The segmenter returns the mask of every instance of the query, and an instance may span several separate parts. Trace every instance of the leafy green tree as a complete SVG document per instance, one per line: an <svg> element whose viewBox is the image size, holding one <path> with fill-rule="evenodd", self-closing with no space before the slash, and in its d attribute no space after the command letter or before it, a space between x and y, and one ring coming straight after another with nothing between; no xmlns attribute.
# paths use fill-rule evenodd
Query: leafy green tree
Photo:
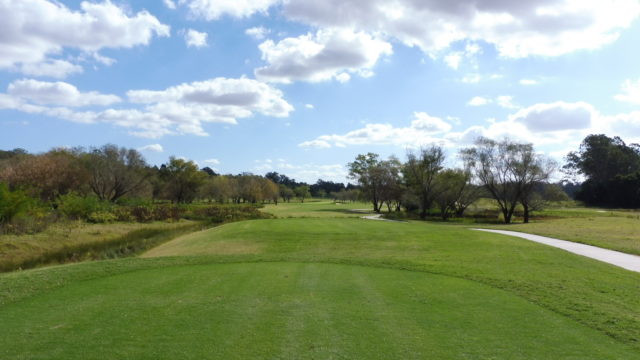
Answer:
<svg viewBox="0 0 640 360"><path fill-rule="evenodd" d="M433 147L421 149L418 154L411 152L407 153L407 161L404 166L403 171L404 178L409 189L417 196L420 210L420 218L425 218L437 194L436 184L436 178L438 174L443 168L445 156L441 147L433 146Z"/></svg>
<svg viewBox="0 0 640 360"><path fill-rule="evenodd" d="M279 193L284 202L290 202L291 198L295 197L295 192L290 188L283 184L279 184Z"/></svg>
<svg viewBox="0 0 640 360"><path fill-rule="evenodd" d="M362 188L362 190L367 199L372 202L374 211L379 213L382 202L381 196L383 177L384 171L380 168L381 162L378 154L372 153L368 153L366 154L360 154L356 157L355 161L348 164L350 178L355 179Z"/></svg>
<svg viewBox="0 0 640 360"><path fill-rule="evenodd" d="M582 142L578 151L570 152L566 157L566 164L563 168L569 175L575 178L582 176L585 180L575 195L578 200L582 200L591 205L633 208L640 207L640 145L636 144L627 145L620 137L609 138L603 134L587 136Z"/></svg>
<svg viewBox="0 0 640 360"><path fill-rule="evenodd" d="M304 202L304 199L311 196L310 190L308 185L300 185L294 189L295 194L297 198L299 198L301 202Z"/></svg>
<svg viewBox="0 0 640 360"><path fill-rule="evenodd" d="M208 175L206 173L199 171L198 167L194 162L178 158L171 156L167 165L163 165L160 170L160 176L164 183L164 191L166 195L172 202L179 203L185 203L192 202L196 197L198 193L199 187L203 184L205 179Z"/></svg>

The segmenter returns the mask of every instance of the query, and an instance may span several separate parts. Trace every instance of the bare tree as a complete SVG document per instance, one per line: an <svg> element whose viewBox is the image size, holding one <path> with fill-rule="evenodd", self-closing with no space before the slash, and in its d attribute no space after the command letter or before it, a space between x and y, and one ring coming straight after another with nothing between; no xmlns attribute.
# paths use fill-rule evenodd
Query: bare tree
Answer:
<svg viewBox="0 0 640 360"><path fill-rule="evenodd" d="M89 173L89 186L99 199L113 202L125 195L132 193L142 187L144 183L149 177L150 173L147 169L147 165L142 155L137 151L133 149L120 148L115 145L107 144L100 148L93 148L85 156L85 166Z"/></svg>
<svg viewBox="0 0 640 360"><path fill-rule="evenodd" d="M505 139L499 142L485 138L478 138L475 143L475 147L464 149L461 152L462 157L469 169L472 169L480 182L497 202L502 214L505 223L511 223L514 212L518 203L522 203L525 210L525 222L529 221L528 204L533 187L536 182L546 181L549 177L554 168L551 161L535 153L532 144L521 144Z"/></svg>

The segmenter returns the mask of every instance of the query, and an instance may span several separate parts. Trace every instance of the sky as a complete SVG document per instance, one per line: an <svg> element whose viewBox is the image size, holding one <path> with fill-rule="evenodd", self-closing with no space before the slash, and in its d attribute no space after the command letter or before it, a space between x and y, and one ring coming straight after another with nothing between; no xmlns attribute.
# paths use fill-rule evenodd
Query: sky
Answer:
<svg viewBox="0 0 640 360"><path fill-rule="evenodd" d="M559 162L589 134L619 136L628 143L640 142L640 2L636 0L393 0L114 0L110 1L40 0L0 0L0 149L22 148L36 154L57 147L95 147L110 143L139 150L152 165L164 164L170 156L182 157L224 173L276 171L300 181L347 181L347 164L360 153L375 152L383 158L393 155L403 159L407 151L435 145L445 148L449 166L458 165L458 149L471 146L478 136L534 143L535 149Z"/></svg>

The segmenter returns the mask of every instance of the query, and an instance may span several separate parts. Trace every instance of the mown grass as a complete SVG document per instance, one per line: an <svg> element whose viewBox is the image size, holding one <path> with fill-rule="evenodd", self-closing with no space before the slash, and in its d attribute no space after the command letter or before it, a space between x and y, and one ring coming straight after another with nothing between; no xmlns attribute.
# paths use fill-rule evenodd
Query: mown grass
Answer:
<svg viewBox="0 0 640 360"><path fill-rule="evenodd" d="M267 213L272 214L280 218L297 217L312 217L316 218L337 217L360 217L372 212L372 204L363 202L356 202L334 203L333 201L325 199L309 199L304 202L292 201L288 203L281 201L278 205L270 204L267 205L261 210Z"/></svg>
<svg viewBox="0 0 640 360"><path fill-rule="evenodd" d="M590 216L570 217L555 219L539 219L527 224L517 223L519 224L482 226L489 228L524 232L587 244L600 247L632 254L640 255L640 219L632 216L613 216L604 214L597 216Z"/></svg>
<svg viewBox="0 0 640 360"><path fill-rule="evenodd" d="M462 227L420 222L401 223L381 222L359 219L279 219L236 223L197 233L171 241L149 251L144 256L215 254L228 254L231 244L239 244L235 256L247 248L247 257L253 258L301 261L337 261L351 263L363 262L399 268L407 268L465 278L506 290L614 336L630 344L640 345L640 275L596 261L524 240L472 231Z"/></svg>
<svg viewBox="0 0 640 360"><path fill-rule="evenodd" d="M243 263L198 265L159 268L148 271L127 272L90 281L75 282L65 287L0 308L0 333L0 356L4 359L24 358L89 359L209 359L287 358L292 359L342 358L381 359L435 359L488 358L529 359L533 358L630 359L639 358L637 353L602 334L505 292L462 279L416 272L331 264L301 263Z"/></svg>
<svg viewBox="0 0 640 360"><path fill-rule="evenodd" d="M327 202L303 203L281 208L290 218L237 222L180 237L144 254L145 258L113 260L0 274L0 358L303 358L511 358L640 359L640 275L609 265L521 239L467 230L464 226L427 222L392 223L359 219Z"/></svg>

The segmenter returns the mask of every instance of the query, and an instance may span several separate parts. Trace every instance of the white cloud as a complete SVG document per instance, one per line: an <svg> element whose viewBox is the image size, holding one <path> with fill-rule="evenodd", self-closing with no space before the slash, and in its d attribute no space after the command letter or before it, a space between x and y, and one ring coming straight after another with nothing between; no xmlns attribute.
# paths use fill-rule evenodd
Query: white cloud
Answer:
<svg viewBox="0 0 640 360"><path fill-rule="evenodd" d="M0 41L0 68L12 69L32 74L59 77L80 71L78 67L63 60L50 58L50 56L61 54L65 48L77 49L89 53L94 53L104 48L129 48L135 46L148 44L153 36L169 36L169 28L148 12L143 11L130 15L122 8L109 1L98 3L82 2L80 5L81 11L73 11L58 2L43 0L22 0L18 1L0 1Z"/></svg>
<svg viewBox="0 0 640 360"><path fill-rule="evenodd" d="M446 65L455 70L458 69L463 60L470 60L473 66L476 68L478 67L476 58L474 57L482 52L482 48L478 45L470 42L465 45L464 51L458 51L450 53L443 58Z"/></svg>
<svg viewBox="0 0 640 360"><path fill-rule="evenodd" d="M313 104L305 104L305 108L309 109L313 109L315 108Z"/></svg>
<svg viewBox="0 0 640 360"><path fill-rule="evenodd" d="M334 146L340 147L350 145L396 145L406 147L413 147L445 140L436 137L445 133L451 130L451 125L445 121L439 118L431 116L423 112L414 112L410 126L402 128L396 128L389 124L366 124L364 128L351 131L343 135L323 135L313 140L300 143L299 146L305 148L328 148Z"/></svg>
<svg viewBox="0 0 640 360"><path fill-rule="evenodd" d="M28 113L45 115L83 123L107 123L130 129L130 134L141 137L156 138L171 134L187 134L203 136L209 135L203 128L203 123L222 123L235 124L239 118L245 118L258 114L274 117L287 117L294 108L283 99L281 91L259 81L243 78L237 79L217 78L205 81L183 84L159 91L147 90L134 90L127 92L130 103L142 105L142 108L108 109L100 111L75 111L63 106L53 107L43 106L44 104L73 106L90 105L105 105L115 99L110 95L104 95L97 93L85 93L75 94L77 88L65 83L49 83L30 81L10 89L9 94L0 94L0 109L13 109ZM25 91L32 88L43 91ZM70 94L66 101L65 94Z"/></svg>
<svg viewBox="0 0 640 360"><path fill-rule="evenodd" d="M225 15L227 15L238 18L248 17L256 13L267 13L270 6L280 2L280 0L179 0L178 3L188 7L192 16L209 20L215 20Z"/></svg>
<svg viewBox="0 0 640 360"><path fill-rule="evenodd" d="M513 101L513 97L511 96L504 95L496 97L496 101L497 105L504 108L511 109L515 109L519 108L519 106L514 104Z"/></svg>
<svg viewBox="0 0 640 360"><path fill-rule="evenodd" d="M640 104L640 79L634 81L627 79L622 85L622 93L615 95L615 99L619 101L632 103L636 104Z"/></svg>
<svg viewBox="0 0 640 360"><path fill-rule="evenodd" d="M203 162L205 163L215 165L221 164L219 163L221 162L217 159L213 158L212 159L208 159Z"/></svg>
<svg viewBox="0 0 640 360"><path fill-rule="evenodd" d="M284 2L283 11L289 18L320 27L350 27L370 32L381 32L393 37L409 46L417 46L427 53L435 53L447 48L454 42L465 40L480 40L494 45L501 56L518 58L532 55L555 56L572 52L581 49L595 49L616 39L621 31L640 15L640 4L635 0L547 0L525 1L487 1L465 0L454 1L376 0L327 0L323 1L289 0Z"/></svg>
<svg viewBox="0 0 640 360"><path fill-rule="evenodd" d="M522 79L518 82L522 85L528 86L532 85L536 85L539 84L539 81L532 79Z"/></svg>
<svg viewBox="0 0 640 360"><path fill-rule="evenodd" d="M584 137L590 134L606 134L610 136L623 136L627 142L640 142L640 111L614 115L602 115L592 105L582 102L568 103L562 102L535 104L517 111L502 120L490 119L485 126L473 125L461 131L451 131L451 127L437 126L433 132L424 132L415 119L407 127L396 127L389 124L368 124L364 127L343 134L323 135L312 140L301 143L300 147L321 149L336 146L371 145L393 145L404 149L425 145L435 144L454 150L458 148L472 145L475 140L481 136L499 140L506 137L519 142L534 143L537 147L550 148L556 151L563 150L569 146L577 147Z"/></svg>
<svg viewBox="0 0 640 360"><path fill-rule="evenodd" d="M257 40L263 40L266 36L268 34L271 32L269 29L262 27L253 27L245 30L245 34L246 34L252 37Z"/></svg>
<svg viewBox="0 0 640 360"><path fill-rule="evenodd" d="M513 96L501 95L503 96L498 96L494 99L484 97L480 96L476 96L471 99L467 102L467 106L481 106L493 103L501 107L509 109L515 109L520 107L513 103Z"/></svg>
<svg viewBox="0 0 640 360"><path fill-rule="evenodd" d="M470 106L480 106L485 105L491 102L493 100L483 97L479 96L475 96L467 102L467 105Z"/></svg>
<svg viewBox="0 0 640 360"><path fill-rule="evenodd" d="M462 60L462 54L461 54L457 52L448 55L444 57L444 61L447 65L448 66L453 69L458 69L459 66Z"/></svg>
<svg viewBox="0 0 640 360"><path fill-rule="evenodd" d="M83 72L83 68L79 65L73 64L67 61L54 59L49 59L39 62L27 63L23 63L18 67L18 71L26 75L39 77L46 76L56 78L64 78L71 74Z"/></svg>
<svg viewBox="0 0 640 360"><path fill-rule="evenodd" d="M598 116L596 110L589 104L582 102L572 103L557 102L548 104L537 104L520 110L514 114L509 116L509 120L516 123L522 123L532 132L544 132L564 130L578 130L590 128L592 124L592 120Z"/></svg>
<svg viewBox="0 0 640 360"><path fill-rule="evenodd" d="M8 86L7 93L17 99L24 100L41 105L47 105L68 106L75 107L96 105L103 106L110 105L122 101L119 97L115 95L102 94L94 91L82 93L73 85L65 82L47 82L30 79L15 80Z"/></svg>
<svg viewBox="0 0 640 360"><path fill-rule="evenodd" d="M502 79L503 75L499 74L487 74L485 75L477 73L470 73L468 74L467 74L462 78L459 80L463 83L470 84L476 84L481 82L481 81Z"/></svg>
<svg viewBox="0 0 640 360"><path fill-rule="evenodd" d="M392 54L392 47L388 42L362 32L355 32L344 29L322 29L313 34L308 34L293 38L286 38L276 43L272 40L268 40L259 45L262 55L262 59L267 62L267 66L256 69L255 73L258 79L274 82L287 83L298 81L320 82L335 79L341 82L347 82L353 73L363 77L373 76L372 70L381 56Z"/></svg>
<svg viewBox="0 0 640 360"><path fill-rule="evenodd" d="M168 8L174 10L176 9L176 3L172 0L163 0L164 5Z"/></svg>
<svg viewBox="0 0 640 360"><path fill-rule="evenodd" d="M428 54L435 54L450 47L454 43L465 40L482 41L494 45L501 57L520 58L535 55L556 56L584 49L596 49L617 39L621 31L629 26L640 14L640 3L636 0L545 0L523 1L488 1L466 0L449 1L383 0L329 0L319 1L297 0L179 0L180 4L188 6L192 15L213 21L224 15L236 17L247 17L257 13L266 13L271 6L282 6L283 14L290 19L320 28L349 28L370 33L382 33L407 45L418 47Z"/></svg>
<svg viewBox="0 0 640 360"><path fill-rule="evenodd" d="M185 32L184 36L187 47L194 47L198 48L207 46L207 40L208 34L204 32L200 32L193 29L189 29Z"/></svg>
<svg viewBox="0 0 640 360"><path fill-rule="evenodd" d="M145 151L156 152L160 153L164 151L164 150L161 144L152 144L148 145L138 148L139 151Z"/></svg>

